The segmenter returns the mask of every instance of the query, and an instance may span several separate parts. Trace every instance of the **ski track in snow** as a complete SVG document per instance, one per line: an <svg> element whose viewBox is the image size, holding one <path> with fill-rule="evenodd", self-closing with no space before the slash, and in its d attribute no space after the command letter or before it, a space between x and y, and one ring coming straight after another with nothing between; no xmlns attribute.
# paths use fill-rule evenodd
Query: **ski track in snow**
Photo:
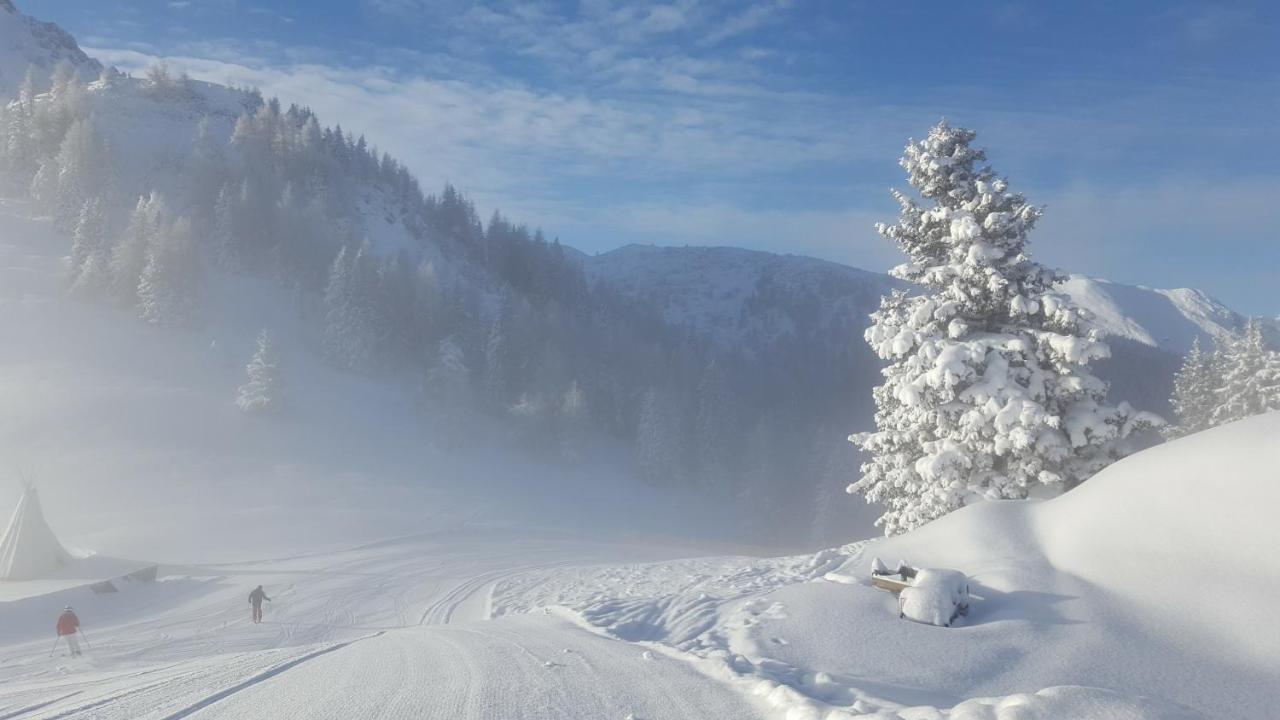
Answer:
<svg viewBox="0 0 1280 720"><path fill-rule="evenodd" d="M93 645L82 659L49 658L47 636L0 644L0 719L84 718L166 720L227 717L637 717L754 717L752 703L685 663L666 663L658 681L637 679L655 668L633 644L597 634L555 615L537 613L489 622L493 587L531 573L541 578L572 565L653 557L654 552L533 537L513 538L501 532L447 541L431 535L375 543L343 552L232 564L170 568L160 582L97 598L81 590L75 601ZM271 596L262 625L250 624L245 596L260 581ZM30 612L61 607L67 592L6 604ZM125 604L132 611L115 624L107 614Z"/></svg>

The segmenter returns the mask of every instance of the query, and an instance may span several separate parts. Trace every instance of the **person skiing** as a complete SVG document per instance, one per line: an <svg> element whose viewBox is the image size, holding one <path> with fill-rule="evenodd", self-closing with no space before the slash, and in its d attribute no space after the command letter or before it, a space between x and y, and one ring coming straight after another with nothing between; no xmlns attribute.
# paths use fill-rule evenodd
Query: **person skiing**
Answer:
<svg viewBox="0 0 1280 720"><path fill-rule="evenodd" d="M255 624L261 623L262 619L262 604L263 600L270 602L271 598L267 596L262 585L258 585L249 595L249 602L252 606L252 617Z"/></svg>
<svg viewBox="0 0 1280 720"><path fill-rule="evenodd" d="M66 606L63 612L59 617L56 624L56 632L59 637L65 637L72 656L75 657L81 655L81 653L76 635L80 626L80 621L71 606Z"/></svg>

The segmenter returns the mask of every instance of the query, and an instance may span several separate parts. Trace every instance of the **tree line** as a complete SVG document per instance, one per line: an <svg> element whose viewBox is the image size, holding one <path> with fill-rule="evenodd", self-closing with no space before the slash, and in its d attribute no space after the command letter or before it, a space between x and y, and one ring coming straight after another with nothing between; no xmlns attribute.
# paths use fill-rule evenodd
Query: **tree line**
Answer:
<svg viewBox="0 0 1280 720"><path fill-rule="evenodd" d="M0 174L7 194L26 198L73 239L68 265L68 291L91 302L111 303L153 325L176 330L198 326L207 319L209 286L222 274L247 274L271 280L320 338L313 350L336 368L406 383L422 405L444 412L457 403L480 408L509 422L513 441L547 457L575 463L602 432L632 447L637 473L649 483L697 488L748 508L774 536L794 538L808 532L818 497L836 480L831 467L850 464L852 453L838 442L815 443L815 437L839 438L838 427L856 419L848 401L873 368L871 355L809 327L750 353L718 347L690 329L670 326L653 305L627 296L607 284L588 282L580 263L557 240L495 212L482 222L473 202L452 186L428 195L402 163L341 128L322 126L312 110L241 90L239 116L230 127L209 116L196 122L180 156L158 158L142 172L116 155L117 129L94 111L104 96L133 103L199 107L210 86L159 68L134 79L109 68L89 84L63 64L44 88L29 76L16 99L0 111ZM279 407L270 388L283 386L269 333L248 371L250 378L237 403L250 413ZM402 242L379 246L368 234L372 224L386 220ZM801 305L819 301L802 293L784 299L762 281L758 298ZM818 372L804 373L804 359L820 349L826 361Z"/></svg>

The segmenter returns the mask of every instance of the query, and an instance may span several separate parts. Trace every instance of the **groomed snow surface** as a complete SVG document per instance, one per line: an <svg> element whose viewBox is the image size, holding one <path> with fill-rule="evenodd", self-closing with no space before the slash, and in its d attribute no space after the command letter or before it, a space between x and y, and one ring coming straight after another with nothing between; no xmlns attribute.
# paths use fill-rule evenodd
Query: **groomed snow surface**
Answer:
<svg viewBox="0 0 1280 720"><path fill-rule="evenodd" d="M38 484L45 518L70 555L163 563L158 582L117 582L118 593L92 594L77 578L0 584L0 718L788 718L1262 718L1280 706L1280 631L1271 619L1280 592L1280 537L1272 514L1280 504L1280 415L1268 414L1131 456L1059 500L975 505L902 537L783 558L763 558L746 543L751 532L703 501L626 484L617 448L600 447L576 467L548 465L493 450L506 446L500 425L414 404L391 386L334 373L312 361L307 333L251 283L215 286L216 322L190 334L156 332L120 312L67 300L58 270L67 245L41 225L7 213L0 223L0 457ZM896 598L865 584L872 556L964 571L973 583L970 616L950 630L898 620ZM279 418L244 417L233 404L256 334L265 325L278 340L292 405ZM54 644L53 625L63 605L75 606L92 647L75 660ZM259 583L267 589L266 623L251 624L246 595ZM0 483L0 517L7 517L22 496L18 483Z"/></svg>

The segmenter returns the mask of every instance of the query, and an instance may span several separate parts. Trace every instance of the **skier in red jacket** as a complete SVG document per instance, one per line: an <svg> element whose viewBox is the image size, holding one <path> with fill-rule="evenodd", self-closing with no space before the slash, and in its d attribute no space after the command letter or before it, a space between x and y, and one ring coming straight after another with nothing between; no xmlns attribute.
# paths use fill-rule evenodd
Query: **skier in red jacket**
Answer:
<svg viewBox="0 0 1280 720"><path fill-rule="evenodd" d="M80 621L70 606L66 606L63 612L58 618L56 626L57 635L60 637L65 637L69 648L73 657L81 655L81 653L76 635L80 626Z"/></svg>

